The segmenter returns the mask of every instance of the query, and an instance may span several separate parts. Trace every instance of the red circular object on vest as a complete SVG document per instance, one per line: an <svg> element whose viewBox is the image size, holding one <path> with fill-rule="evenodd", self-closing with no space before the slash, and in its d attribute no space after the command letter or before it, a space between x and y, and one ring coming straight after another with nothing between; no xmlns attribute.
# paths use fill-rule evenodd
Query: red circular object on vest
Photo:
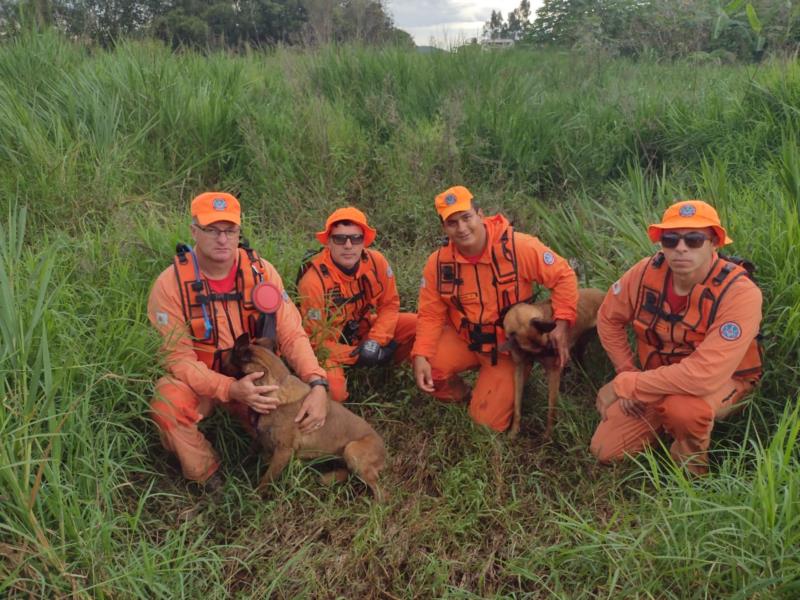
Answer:
<svg viewBox="0 0 800 600"><path fill-rule="evenodd" d="M282 294L278 287L271 283L267 282L260 282L252 289L252 301L255 306L260 312L270 314L276 312L282 300Z"/></svg>

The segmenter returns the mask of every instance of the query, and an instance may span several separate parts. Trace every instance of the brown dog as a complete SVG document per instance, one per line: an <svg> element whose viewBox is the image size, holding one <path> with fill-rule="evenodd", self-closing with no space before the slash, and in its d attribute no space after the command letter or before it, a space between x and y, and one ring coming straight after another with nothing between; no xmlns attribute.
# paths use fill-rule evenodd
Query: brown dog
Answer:
<svg viewBox="0 0 800 600"><path fill-rule="evenodd" d="M377 501L383 501L383 493L378 484L378 475L385 462L385 450L383 440L365 420L328 397L327 416L324 424L320 429L302 434L294 420L299 411L303 400L310 391L310 387L292 374L281 359L269 349L258 343L250 343L248 334L244 334L236 340L233 350L223 358L222 373L237 377L263 370L264 376L257 381L257 385L280 385L275 395L279 401L279 407L268 414L259 415L256 428L263 448L272 451L270 463L258 486L258 491L264 493L267 487L284 469L294 454L299 458L316 458L331 455L341 456L351 471L361 478L372 491ZM343 468L334 474L340 480L347 475Z"/></svg>
<svg viewBox="0 0 800 600"><path fill-rule="evenodd" d="M555 328L552 306L549 300L544 302L529 304L522 303L514 305L506 314L503 321L503 327L506 333L507 341L501 346L501 350L509 350L516 364L514 379L514 415L509 433L512 437L519 433L520 428L522 395L525 376L535 361L541 362L547 374L548 388L548 411L545 437L550 437L553 428L562 370L557 352L550 341L549 333ZM568 339L570 351L580 343L581 339L596 326L597 312L606 294L600 290L592 288L579 289L579 295L576 324L568 330Z"/></svg>

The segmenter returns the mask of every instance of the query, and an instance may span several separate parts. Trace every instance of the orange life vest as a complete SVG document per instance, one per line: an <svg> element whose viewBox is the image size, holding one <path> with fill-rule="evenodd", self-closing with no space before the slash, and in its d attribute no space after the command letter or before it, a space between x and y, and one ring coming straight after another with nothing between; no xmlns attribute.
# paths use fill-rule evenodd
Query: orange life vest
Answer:
<svg viewBox="0 0 800 600"><path fill-rule="evenodd" d="M704 281L692 287L684 312L671 314L667 309L666 296L669 270L666 266L664 254L659 251L651 260L645 269L638 287L636 308L632 325L637 337L638 355L641 366L645 370L678 363L693 352L711 328L721 302L733 283L741 277L751 278L747 269L725 257L718 257ZM733 375L737 378L756 380L760 377L762 369L761 348L756 338Z"/></svg>
<svg viewBox="0 0 800 600"><path fill-rule="evenodd" d="M356 273L361 273L356 279L358 291L354 293L346 292L351 295L345 295L339 284L333 280L329 268L322 259L322 249L309 251L306 255L297 275L296 284L311 269L320 280L326 300L333 305L334 309L342 312L344 316L343 335L343 343L355 343L355 336L362 322L372 310L376 309L375 299L385 292L385 287L378 276L378 268L374 257L368 249L363 249Z"/></svg>
<svg viewBox="0 0 800 600"><path fill-rule="evenodd" d="M437 291L446 303L450 304L463 315L457 331L469 340L469 350L492 354L492 364L497 364L498 346L506 340L502 325L502 317L509 308L518 302L530 300L530 295L521 300L520 295L513 227L509 225L490 247L492 276L491 289L482 289L478 273L478 265L459 263L455 258L455 245L447 239L445 244L437 253ZM462 301L463 293L477 293L481 309L479 314L483 315L485 304L495 302L500 319L472 321L468 318Z"/></svg>
<svg viewBox="0 0 800 600"><path fill-rule="evenodd" d="M219 294L212 291L208 281L200 272L191 248L183 244L178 244L173 264L176 277L178 281L184 318L190 327L194 347L199 359L212 369L219 370L219 362L221 353L230 349L219 348L218 319L220 310L224 318L225 312L219 308L219 302L232 301L238 303L241 329L254 337L264 328L264 321L258 321L262 315L252 303L252 289L258 283L266 280L266 275L257 253L244 243L239 246L234 292ZM274 314L264 318L274 331Z"/></svg>

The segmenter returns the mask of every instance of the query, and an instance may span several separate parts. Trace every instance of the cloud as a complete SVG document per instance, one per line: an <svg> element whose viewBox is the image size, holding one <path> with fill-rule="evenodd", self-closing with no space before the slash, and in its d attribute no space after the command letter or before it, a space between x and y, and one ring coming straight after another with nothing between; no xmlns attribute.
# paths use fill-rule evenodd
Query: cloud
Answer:
<svg viewBox="0 0 800 600"><path fill-rule="evenodd" d="M519 5L519 0L389 0L387 4L396 26L409 32L418 44L428 44L431 38L435 38L437 45L447 45L457 43L463 39L479 35L484 23L489 20L492 10L500 10L504 17ZM533 11L542 3L534 0L531 3Z"/></svg>

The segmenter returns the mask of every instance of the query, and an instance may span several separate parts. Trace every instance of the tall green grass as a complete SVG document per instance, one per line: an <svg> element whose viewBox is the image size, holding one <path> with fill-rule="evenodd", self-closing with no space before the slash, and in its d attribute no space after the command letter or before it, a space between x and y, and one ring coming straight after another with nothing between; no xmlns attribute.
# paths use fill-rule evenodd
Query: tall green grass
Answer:
<svg viewBox="0 0 800 600"><path fill-rule="evenodd" d="M155 44L119 44L112 53L96 53L52 35L27 34L0 45L0 517L0 593L13 597L476 597L794 598L800 590L797 447L800 376L800 155L797 150L800 66L781 61L754 67L637 63L562 53L464 51L426 55L391 49L333 47L307 53L283 49L243 56L174 54ZM318 483L312 466L293 463L264 500L252 492L263 466L237 424L218 414L204 426L225 464L228 482L219 497L196 496L162 449L146 411L158 369L158 340L146 321L146 298L153 279L169 264L176 241L188 241L187 202L198 191L215 188L236 192L244 203L246 235L290 283L304 251L332 208L351 202L366 210L395 269L404 307L413 310L421 265L441 234L431 206L433 195L455 182L469 185L487 212L501 210L577 264L584 285L608 286L635 260L653 251L644 230L674 198L702 197L716 205L735 242L729 251L753 259L764 295L766 374L744 417L717 426L712 449L713 474L701 481L688 480L661 449L614 469L598 467L586 450L594 425L593 395L610 371L598 349L564 379L560 419L553 442L542 443L544 391L534 376L527 389L523 436L514 442L472 426L462 406L442 406L417 393L407 370L353 375L353 409L373 422L386 439L392 461L384 476L392 497L384 507L371 504L359 482L327 488Z"/></svg>

